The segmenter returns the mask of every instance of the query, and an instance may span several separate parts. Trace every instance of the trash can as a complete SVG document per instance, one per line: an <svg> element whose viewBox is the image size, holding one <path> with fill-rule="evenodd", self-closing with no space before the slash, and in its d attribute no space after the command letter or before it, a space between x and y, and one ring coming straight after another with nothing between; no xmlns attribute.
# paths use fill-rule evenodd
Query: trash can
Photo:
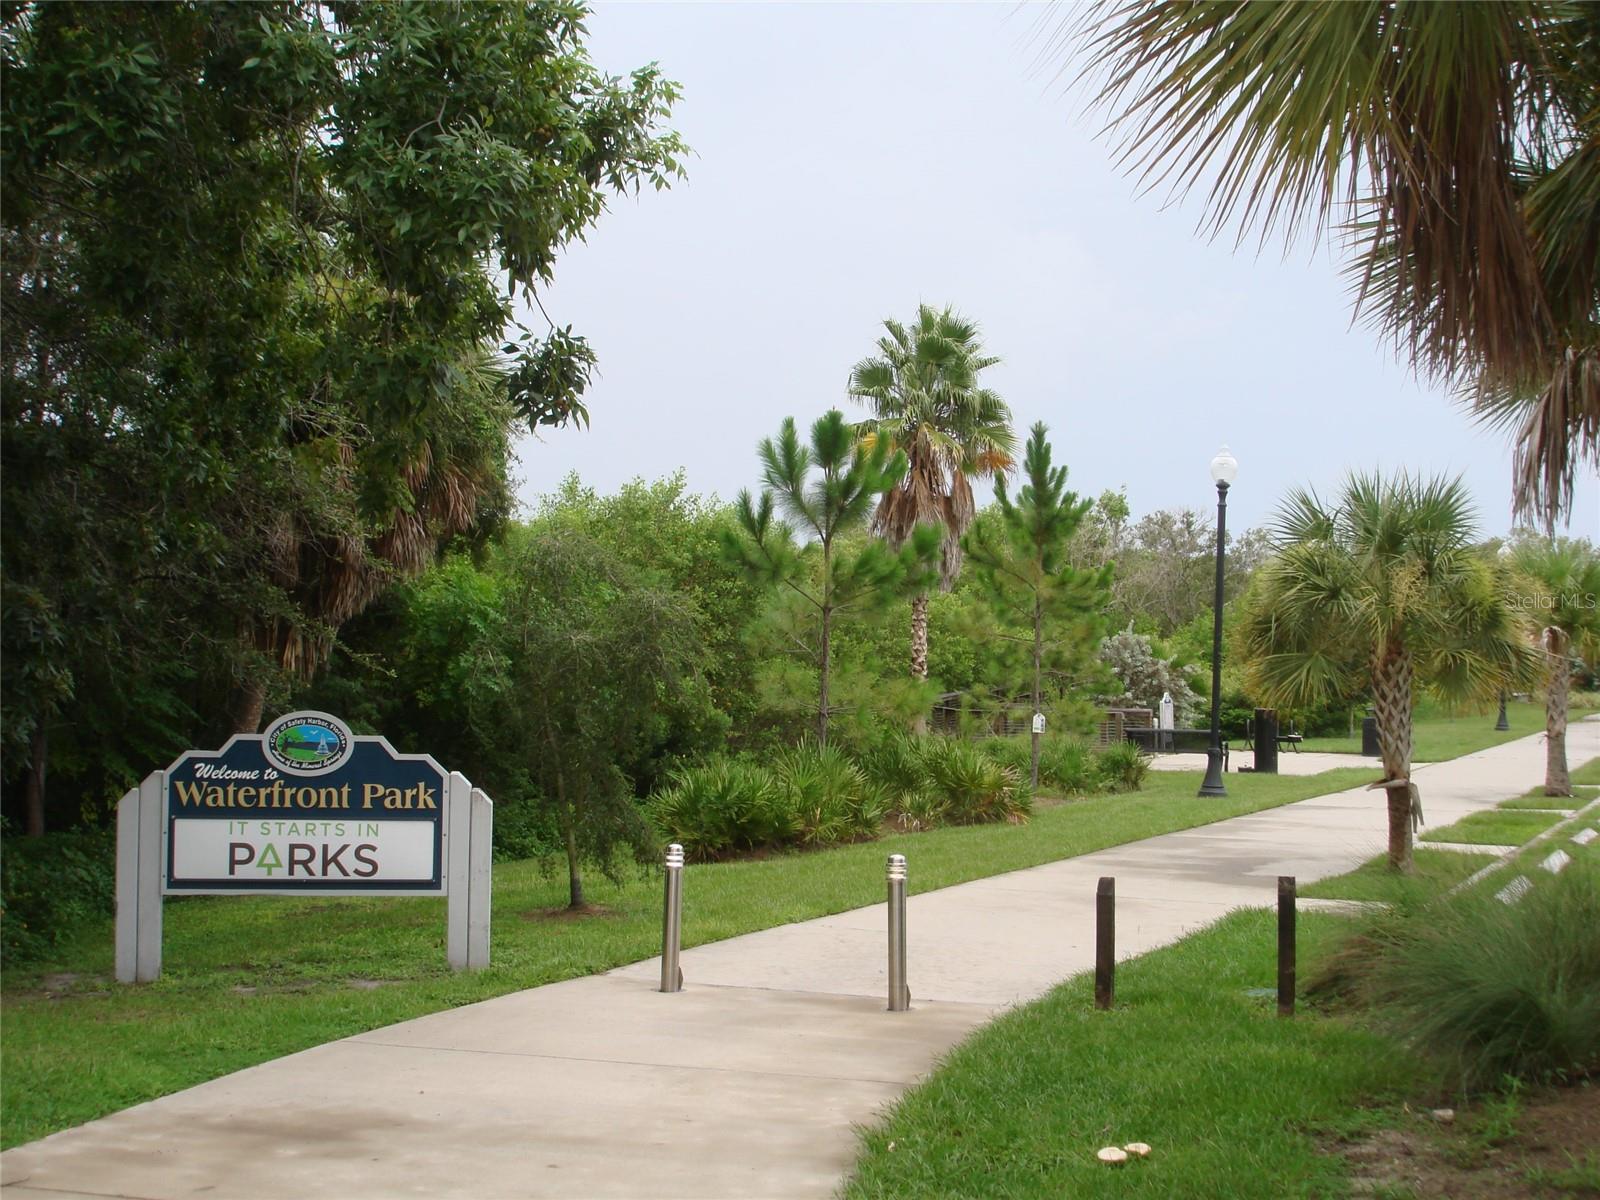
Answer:
<svg viewBox="0 0 1600 1200"><path fill-rule="evenodd" d="M1278 725L1276 709L1256 708L1254 712L1254 731L1253 735L1254 755L1254 772L1259 773L1278 774Z"/></svg>
<svg viewBox="0 0 1600 1200"><path fill-rule="evenodd" d="M1377 722L1375 716L1370 715L1363 718L1362 725L1362 754L1371 757L1381 757L1377 729Z"/></svg>

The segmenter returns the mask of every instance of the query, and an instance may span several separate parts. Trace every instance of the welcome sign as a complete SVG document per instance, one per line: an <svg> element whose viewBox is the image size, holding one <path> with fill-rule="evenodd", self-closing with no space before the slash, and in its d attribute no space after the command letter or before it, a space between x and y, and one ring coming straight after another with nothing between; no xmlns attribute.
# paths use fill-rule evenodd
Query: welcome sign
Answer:
<svg viewBox="0 0 1600 1200"><path fill-rule="evenodd" d="M336 716L307 710L279 718L262 735L235 736L220 752L188 751L166 771L165 889L166 893L312 891L336 894L438 894L444 891L444 800L448 775L429 755L399 755L382 737L356 737Z"/></svg>
<svg viewBox="0 0 1600 1200"><path fill-rule="evenodd" d="M355 736L341 719L326 713L301 710L274 721L264 734L236 735L219 750L188 750L165 770L151 772L117 806L116 979L126 983L152 981L161 975L163 896L177 894L240 894L402 896L446 896L446 961L459 971L488 965L492 887L492 801L459 772L448 772L427 754L398 754L382 736Z"/></svg>

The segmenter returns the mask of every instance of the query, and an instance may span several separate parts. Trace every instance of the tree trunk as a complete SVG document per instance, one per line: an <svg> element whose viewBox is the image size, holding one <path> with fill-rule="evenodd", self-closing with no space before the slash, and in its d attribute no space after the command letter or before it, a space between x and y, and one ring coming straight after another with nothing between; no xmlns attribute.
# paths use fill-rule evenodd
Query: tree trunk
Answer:
<svg viewBox="0 0 1600 1200"><path fill-rule="evenodd" d="M828 725L830 701L829 694L831 659L831 620L832 610L830 605L823 605L821 613L818 726L819 746L825 749L827 745Z"/></svg>
<svg viewBox="0 0 1600 1200"><path fill-rule="evenodd" d="M926 680L928 676L928 596L924 593L919 593L912 598L910 670L913 678L919 680Z"/></svg>
<svg viewBox="0 0 1600 1200"><path fill-rule="evenodd" d="M1031 748L1031 787L1037 790L1038 784L1041 735L1034 727L1033 717L1042 711L1042 631L1043 619L1042 604L1036 592L1033 619L1033 671L1032 710L1030 714Z"/></svg>
<svg viewBox="0 0 1600 1200"><path fill-rule="evenodd" d="M1388 865L1394 871L1411 872L1413 864L1412 852L1413 832L1410 780L1412 745L1412 697L1413 675L1411 656L1401 644L1391 644L1385 647L1373 674L1374 698L1380 754L1385 774L1388 817Z"/></svg>
<svg viewBox="0 0 1600 1200"><path fill-rule="evenodd" d="M911 601L911 639L910 672L913 679L925 681L928 676L928 596L924 593L915 595ZM913 726L913 732L918 735L926 734L928 727L928 715L924 712L918 715Z"/></svg>
<svg viewBox="0 0 1600 1200"><path fill-rule="evenodd" d="M1549 662L1546 711L1547 763L1544 795L1555 797L1570 797L1573 793L1567 764L1566 743L1570 666L1567 654L1567 634L1558 628L1550 627L1545 630L1545 645Z"/></svg>
<svg viewBox="0 0 1600 1200"><path fill-rule="evenodd" d="M32 837L41 836L45 831L45 797L48 745L45 724L41 717L30 739L30 759L25 791L26 811L26 835Z"/></svg>
<svg viewBox="0 0 1600 1200"><path fill-rule="evenodd" d="M265 695L265 686L260 679L252 675L245 678L236 689L232 711L233 732L237 734L255 734L259 732L262 724Z"/></svg>
<svg viewBox="0 0 1600 1200"><path fill-rule="evenodd" d="M577 818L573 807L567 803L563 775L558 772L556 776L558 810L561 816L569 876L569 909L578 910L584 908L585 904L576 833Z"/></svg>

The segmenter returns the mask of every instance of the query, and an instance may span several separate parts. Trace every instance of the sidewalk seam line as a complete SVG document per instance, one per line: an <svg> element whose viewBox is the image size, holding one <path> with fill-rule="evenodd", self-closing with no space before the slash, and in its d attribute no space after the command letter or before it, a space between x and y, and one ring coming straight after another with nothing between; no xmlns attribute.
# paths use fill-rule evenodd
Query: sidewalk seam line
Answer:
<svg viewBox="0 0 1600 1200"><path fill-rule="evenodd" d="M783 1078L829 1080L843 1082L864 1082L903 1087L903 1081L877 1078L764 1070L755 1068L721 1067L696 1064L659 1063L632 1060L560 1055L543 1053L434 1046L376 1041L368 1039L352 1039L349 1044L447 1053L529 1058L566 1062L582 1062L643 1067L671 1070L687 1070L734 1074L771 1076Z"/></svg>

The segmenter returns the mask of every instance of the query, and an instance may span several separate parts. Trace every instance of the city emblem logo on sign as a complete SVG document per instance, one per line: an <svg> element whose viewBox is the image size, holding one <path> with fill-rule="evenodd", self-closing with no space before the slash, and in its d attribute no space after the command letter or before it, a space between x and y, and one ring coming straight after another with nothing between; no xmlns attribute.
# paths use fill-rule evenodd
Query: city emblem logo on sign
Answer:
<svg viewBox="0 0 1600 1200"><path fill-rule="evenodd" d="M263 737L265 754L276 767L291 774L305 776L321 774L335 770L350 756L353 744L351 731L343 722L327 714L315 712L298 712L284 716L270 725Z"/></svg>

